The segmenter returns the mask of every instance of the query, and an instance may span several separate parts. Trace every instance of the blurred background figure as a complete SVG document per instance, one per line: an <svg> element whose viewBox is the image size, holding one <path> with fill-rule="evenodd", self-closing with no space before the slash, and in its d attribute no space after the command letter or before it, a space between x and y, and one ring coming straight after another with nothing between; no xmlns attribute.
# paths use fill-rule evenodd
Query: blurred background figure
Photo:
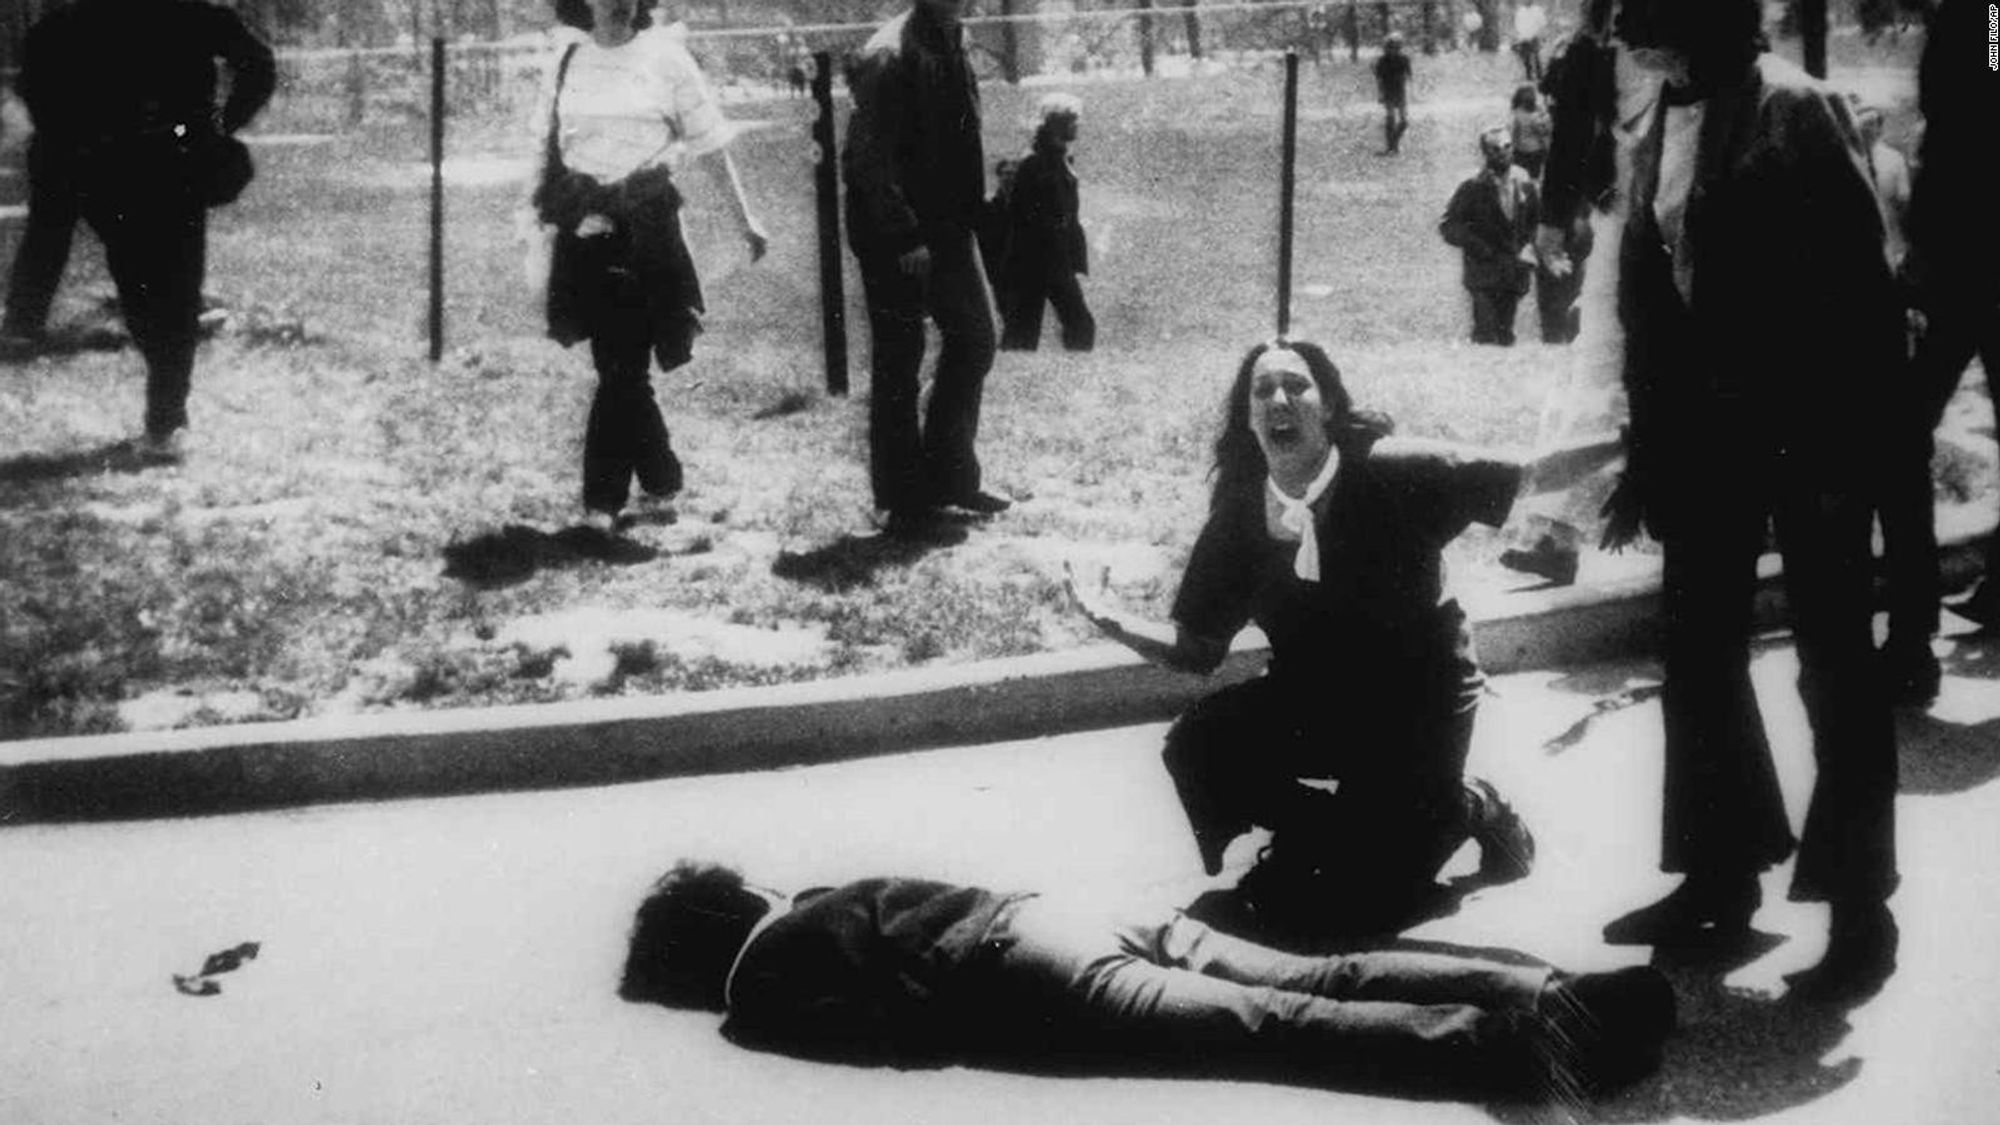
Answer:
<svg viewBox="0 0 2000 1125"><path fill-rule="evenodd" d="M19 86L36 127L42 218L16 267L16 286L24 271L30 278L17 321L10 287L9 330L37 336L68 248L71 216L80 214L99 237L119 296L121 314L147 366L147 401L140 455L163 461L179 459L194 362L206 252L207 208L234 200L252 175L247 151L230 137L259 113L275 88L274 55L231 10L196 0L166 0L140 5L118 0L77 0L44 16L29 32ZM227 70L227 97L218 108L219 60Z"/></svg>
<svg viewBox="0 0 2000 1125"><path fill-rule="evenodd" d="M1004 322L1001 349L1037 350L1045 306L1053 306L1060 324L1064 349L1089 352L1094 346L1096 326L1078 278L1089 271L1087 238L1080 222L1079 189L1072 152L1079 130L1082 102L1067 93L1044 96L1038 107L1040 120L1028 155L1018 164L1009 193L1000 303Z"/></svg>
<svg viewBox="0 0 2000 1125"><path fill-rule="evenodd" d="M1510 116L1510 133L1514 162L1531 176L1539 181L1546 162L1552 129L1551 120L1532 84L1522 84L1516 88L1511 101Z"/></svg>
<svg viewBox="0 0 2000 1125"><path fill-rule="evenodd" d="M1408 127L1408 93L1412 75L1412 63L1404 51L1401 33L1391 32L1384 39L1381 54L1373 65L1379 100L1384 109L1384 156L1399 152L1400 142Z"/></svg>
<svg viewBox="0 0 2000 1125"><path fill-rule="evenodd" d="M1514 50L1523 65L1524 80L1530 84L1539 83L1543 77L1542 40L1548 21L1546 9L1536 0L1515 4L1513 16Z"/></svg>

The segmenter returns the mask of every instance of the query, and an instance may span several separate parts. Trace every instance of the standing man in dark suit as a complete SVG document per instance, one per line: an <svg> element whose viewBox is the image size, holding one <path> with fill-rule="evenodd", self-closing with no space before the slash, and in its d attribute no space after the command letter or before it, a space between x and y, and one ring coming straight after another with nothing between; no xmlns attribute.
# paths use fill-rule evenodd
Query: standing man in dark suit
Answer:
<svg viewBox="0 0 2000 1125"><path fill-rule="evenodd" d="M887 22L853 58L848 78L855 105L843 158L850 243L860 263L871 328L870 470L875 504L888 513L887 531L892 535L923 534L947 505L990 516L1011 503L982 489L976 442L982 391L996 348L992 303L975 239L985 206L979 91L963 43L962 17L971 0L916 0L911 9ZM927 316L938 325L942 343L926 414L919 426L918 405Z"/></svg>
<svg viewBox="0 0 2000 1125"><path fill-rule="evenodd" d="M226 136L249 124L276 86L274 56L233 11L199 0L77 0L36 23L28 38L19 88L39 131L69 156L80 213L101 239L127 326L148 367L147 400L142 456L166 460L178 459L197 340L197 322L205 262L206 209L214 200L216 172ZM218 59L228 67L228 99L217 109Z"/></svg>
<svg viewBox="0 0 2000 1125"><path fill-rule="evenodd" d="M1461 184L1452 197L1438 229L1445 241L1463 252L1462 281L1472 300L1472 342L1510 347L1515 341L1514 325L1520 297L1527 292L1534 267L1532 250L1539 212L1538 192L1531 177L1514 163L1509 130L1503 126L1486 129L1478 138L1484 163L1480 172Z"/></svg>
<svg viewBox="0 0 2000 1125"><path fill-rule="evenodd" d="M1607 941L1681 948L1740 940L1760 902L1759 876L1795 846L1750 675L1750 633L1758 557L1773 526L1781 553L1817 770L1790 896L1831 906L1826 957L1794 986L1836 1000L1873 992L1893 969L1897 928L1886 901L1897 886L1893 810L1898 771L1890 705L1872 658L1870 521L1886 439L1879 418L1903 363L1903 316L1887 262L1878 208L1846 101L1795 67L1765 52L1758 0L1626 0L1618 17L1618 38L1665 83L1648 132L1635 148L1628 222L1622 237L1619 294L1630 410L1627 474L1613 503L1640 517L1663 545L1665 780L1662 869L1686 875L1672 894L1607 926Z"/></svg>

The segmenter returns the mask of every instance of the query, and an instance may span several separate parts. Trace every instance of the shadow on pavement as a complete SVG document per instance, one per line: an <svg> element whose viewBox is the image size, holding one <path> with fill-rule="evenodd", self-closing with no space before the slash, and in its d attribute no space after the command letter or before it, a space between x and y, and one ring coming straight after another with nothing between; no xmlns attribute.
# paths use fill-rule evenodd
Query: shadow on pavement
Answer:
<svg viewBox="0 0 2000 1125"><path fill-rule="evenodd" d="M1968 791L2000 777L2000 699L1985 708L1987 715L1955 716L1956 709L1941 704L1925 714L1899 713L1897 720L1902 793L1935 795ZM1965 638L1941 662L1947 680L1977 680L1980 695L2000 695L2000 636L1988 633Z"/></svg>
<svg viewBox="0 0 2000 1125"><path fill-rule="evenodd" d="M523 582L541 570L563 568L595 562L629 566L655 559L658 550L624 537L577 525L551 534L523 525L508 525L501 530L444 547L445 575L481 589L496 589Z"/></svg>
<svg viewBox="0 0 2000 1125"><path fill-rule="evenodd" d="M782 551L772 565L773 576L808 585L833 594L872 584L877 570L909 565L931 551L963 542L969 536L965 527L953 524L942 524L922 536L893 536L883 533L867 536L843 535L827 545L804 552Z"/></svg>
<svg viewBox="0 0 2000 1125"><path fill-rule="evenodd" d="M1767 934L1724 964L1698 966L1655 961L1673 982L1680 1007L1680 1030L1669 1040L1660 1070L1640 1084L1598 1104L1592 1117L1598 1121L1640 1123L1673 1120L1742 1121L1813 1102L1843 1087L1859 1075L1863 1061L1853 1057L1828 1065L1821 1061L1845 1039L1851 1029L1843 1009L1751 994L1724 986L1728 972L1760 956L1777 942Z"/></svg>
<svg viewBox="0 0 2000 1125"><path fill-rule="evenodd" d="M133 441L127 439L72 453L53 455L29 454L0 461L0 484L23 485L108 473L134 473L173 463L172 459L144 454Z"/></svg>

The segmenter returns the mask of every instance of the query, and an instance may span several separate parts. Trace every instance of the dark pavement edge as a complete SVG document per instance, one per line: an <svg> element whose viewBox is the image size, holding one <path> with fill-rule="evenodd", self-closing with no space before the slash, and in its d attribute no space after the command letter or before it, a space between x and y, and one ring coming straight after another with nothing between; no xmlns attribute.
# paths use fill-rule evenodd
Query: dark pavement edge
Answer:
<svg viewBox="0 0 2000 1125"><path fill-rule="evenodd" d="M375 715L0 743L0 825L197 816L319 804L600 785L692 775L756 771L1169 720L1202 694L1258 674L1267 654L1261 647L1239 647L1215 676L1204 678L1154 669L1117 645L1104 644L1067 652L797 684L671 696ZM1468 600L1481 661L1491 674L1550 669L1639 654L1652 648L1659 580L1651 574L1602 585L1513 590ZM1972 536L1956 536L1944 555L1948 589L1968 585L1980 571ZM1781 622L1785 605L1774 559L1766 558L1760 574L1757 619L1762 628Z"/></svg>

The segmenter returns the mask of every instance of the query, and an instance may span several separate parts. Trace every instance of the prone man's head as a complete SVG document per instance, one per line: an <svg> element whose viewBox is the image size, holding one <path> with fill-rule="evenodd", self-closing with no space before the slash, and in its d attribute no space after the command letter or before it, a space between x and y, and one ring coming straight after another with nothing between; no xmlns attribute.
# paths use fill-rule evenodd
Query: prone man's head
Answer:
<svg viewBox="0 0 2000 1125"><path fill-rule="evenodd" d="M725 1006L724 988L729 971L751 930L773 907L772 900L747 886L741 873L724 865L683 859L658 880L637 912L628 947L628 956L619 993L624 1000L721 1011Z"/></svg>

